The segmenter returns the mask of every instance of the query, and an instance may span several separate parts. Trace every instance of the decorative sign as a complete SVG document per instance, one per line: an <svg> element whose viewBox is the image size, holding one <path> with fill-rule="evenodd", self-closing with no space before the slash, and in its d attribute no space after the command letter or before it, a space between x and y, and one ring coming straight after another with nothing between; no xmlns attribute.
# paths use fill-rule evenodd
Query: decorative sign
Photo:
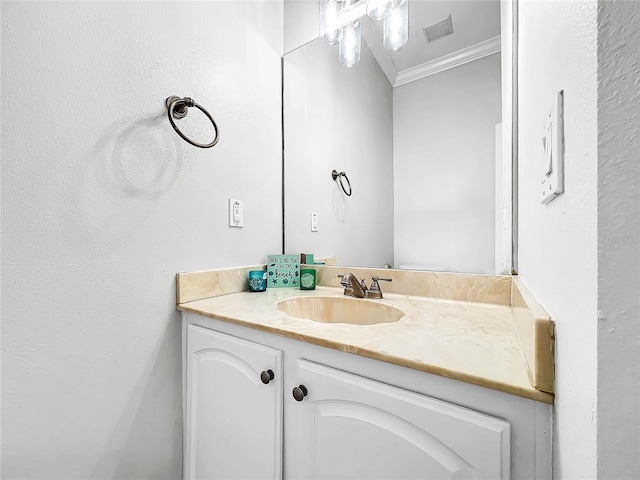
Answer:
<svg viewBox="0 0 640 480"><path fill-rule="evenodd" d="M267 273L268 271L267 284L267 288L299 287L300 267L300 255L268 255L267 260Z"/></svg>

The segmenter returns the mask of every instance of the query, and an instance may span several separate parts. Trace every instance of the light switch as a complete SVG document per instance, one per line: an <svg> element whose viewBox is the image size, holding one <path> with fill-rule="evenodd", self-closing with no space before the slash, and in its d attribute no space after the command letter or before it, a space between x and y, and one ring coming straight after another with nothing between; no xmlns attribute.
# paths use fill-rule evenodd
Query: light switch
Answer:
<svg viewBox="0 0 640 480"><path fill-rule="evenodd" d="M234 227L243 228L243 202L240 200L232 199L228 199L229 217L229 226Z"/></svg>
<svg viewBox="0 0 640 480"><path fill-rule="evenodd" d="M311 231L314 232L318 232L318 215L316 212L312 212L311 215Z"/></svg>
<svg viewBox="0 0 640 480"><path fill-rule="evenodd" d="M542 139L543 163L543 174L541 182L541 195L540 200L545 205L564 192L564 131L563 124L564 120L563 109L563 91L559 91L556 95L554 102L545 120Z"/></svg>

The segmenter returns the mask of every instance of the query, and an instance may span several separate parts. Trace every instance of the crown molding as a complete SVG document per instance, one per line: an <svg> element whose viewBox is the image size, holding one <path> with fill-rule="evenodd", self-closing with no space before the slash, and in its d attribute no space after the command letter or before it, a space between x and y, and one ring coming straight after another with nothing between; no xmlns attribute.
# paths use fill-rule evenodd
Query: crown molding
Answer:
<svg viewBox="0 0 640 480"><path fill-rule="evenodd" d="M496 53L500 52L501 48L501 36L497 36L471 46L438 58L432 61L398 72L393 83L394 87L408 83L418 79L442 72L449 69L471 62Z"/></svg>

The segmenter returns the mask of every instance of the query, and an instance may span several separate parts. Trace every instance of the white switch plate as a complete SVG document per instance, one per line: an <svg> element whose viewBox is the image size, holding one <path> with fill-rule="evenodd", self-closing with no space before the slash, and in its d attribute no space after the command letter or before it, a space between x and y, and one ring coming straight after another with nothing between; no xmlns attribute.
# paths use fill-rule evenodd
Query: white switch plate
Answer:
<svg viewBox="0 0 640 480"><path fill-rule="evenodd" d="M234 227L243 228L243 202L240 200L232 199L228 199L229 217L229 226Z"/></svg>
<svg viewBox="0 0 640 480"><path fill-rule="evenodd" d="M540 201L544 204L548 203L564 192L564 130L563 125L564 121L563 106L563 91L559 91L556 95L554 103L546 117L542 136L544 167L541 183L541 194Z"/></svg>
<svg viewBox="0 0 640 480"><path fill-rule="evenodd" d="M318 232L318 215L316 212L312 212L311 215L311 231L314 232Z"/></svg>

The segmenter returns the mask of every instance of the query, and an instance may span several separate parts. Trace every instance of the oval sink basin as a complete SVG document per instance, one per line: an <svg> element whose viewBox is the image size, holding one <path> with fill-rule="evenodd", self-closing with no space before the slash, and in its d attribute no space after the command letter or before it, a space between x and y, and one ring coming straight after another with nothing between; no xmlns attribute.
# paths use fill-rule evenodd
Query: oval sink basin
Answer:
<svg viewBox="0 0 640 480"><path fill-rule="evenodd" d="M397 322L405 313L398 308L371 300L363 299L328 297L298 297L282 301L276 305L279 310L291 316L326 323L346 323L362 325Z"/></svg>

